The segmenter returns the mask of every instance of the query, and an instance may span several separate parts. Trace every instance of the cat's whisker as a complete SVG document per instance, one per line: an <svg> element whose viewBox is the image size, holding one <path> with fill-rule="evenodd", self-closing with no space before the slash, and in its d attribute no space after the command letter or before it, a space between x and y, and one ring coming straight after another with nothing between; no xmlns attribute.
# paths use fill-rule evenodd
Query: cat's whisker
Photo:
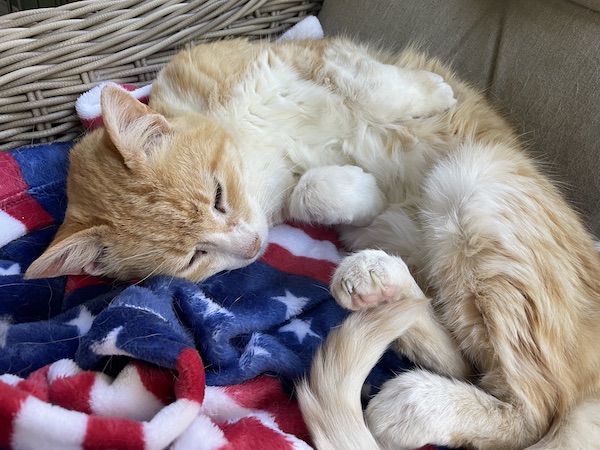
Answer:
<svg viewBox="0 0 600 450"><path fill-rule="evenodd" d="M135 284L141 284L154 275L160 273L160 270L166 265L168 261L163 259L161 263L158 266L145 276L136 282Z"/></svg>

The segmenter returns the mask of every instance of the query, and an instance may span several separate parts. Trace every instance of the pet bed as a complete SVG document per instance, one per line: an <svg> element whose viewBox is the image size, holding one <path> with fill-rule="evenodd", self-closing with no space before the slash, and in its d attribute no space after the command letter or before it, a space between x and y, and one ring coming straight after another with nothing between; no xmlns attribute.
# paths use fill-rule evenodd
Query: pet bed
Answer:
<svg viewBox="0 0 600 450"><path fill-rule="evenodd" d="M55 142L13 149L0 154L0 448L41 449L87 448L92 449L310 449L310 440L293 395L293 383L308 371L312 354L328 334L348 314L332 300L326 284L341 255L334 231L288 223L271 230L268 249L260 261L239 270L218 274L199 284L159 275L137 283L120 283L113 280L84 276L72 276L38 280L23 280L22 273L47 246L64 217L66 205L65 184L71 140L77 128L66 120L63 125L35 119L35 109L31 108L33 121L23 127L37 131L24 131L7 120L4 130L18 133L5 141L5 149L32 139L48 139ZM375 389L394 372L405 369L409 364L388 352L367 382ZM81 114L87 125L95 125L93 108ZM199 2L205 4L240 4L253 2ZM91 86L71 88L77 96ZM48 13L40 11L39 24L44 24ZM72 102L66 101L68 111L73 110ZM261 5L285 3L262 1ZM178 2L134 2L142 4ZM143 98L145 89L135 91ZM23 42L31 42L24 32ZM70 18L62 26L69 28Z"/></svg>

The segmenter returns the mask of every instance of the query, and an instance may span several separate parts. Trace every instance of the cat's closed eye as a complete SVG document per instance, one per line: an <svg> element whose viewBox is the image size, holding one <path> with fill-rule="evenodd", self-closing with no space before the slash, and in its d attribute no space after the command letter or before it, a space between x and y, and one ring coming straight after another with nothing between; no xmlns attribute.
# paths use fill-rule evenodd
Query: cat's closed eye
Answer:
<svg viewBox="0 0 600 450"><path fill-rule="evenodd" d="M195 249L194 253L190 259L188 265L188 267L192 267L196 262L208 253L206 250L200 249L196 248L198 249Z"/></svg>
<svg viewBox="0 0 600 450"><path fill-rule="evenodd" d="M216 181L216 185L215 196L213 205L214 209L223 214L225 214L226 210L223 199L223 189L221 184L217 179Z"/></svg>

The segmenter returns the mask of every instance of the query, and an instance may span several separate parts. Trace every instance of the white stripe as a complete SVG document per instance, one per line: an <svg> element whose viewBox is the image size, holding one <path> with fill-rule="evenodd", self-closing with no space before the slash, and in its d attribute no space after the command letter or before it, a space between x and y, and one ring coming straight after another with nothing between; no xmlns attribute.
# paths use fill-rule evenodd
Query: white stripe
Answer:
<svg viewBox="0 0 600 450"><path fill-rule="evenodd" d="M218 423L236 420L251 414L253 411L240 405L232 398L224 392L223 388L212 386L206 386L204 401L202 407L202 412L208 416L214 421Z"/></svg>
<svg viewBox="0 0 600 450"><path fill-rule="evenodd" d="M23 381L23 379L13 374L7 374L9 373L0 375L0 382L2 382L11 386L16 386L19 382Z"/></svg>
<svg viewBox="0 0 600 450"><path fill-rule="evenodd" d="M272 228L269 233L269 242L276 244L284 248L294 255L338 263L341 259L340 254L334 243L326 240L317 240L312 238L300 229L285 224Z"/></svg>
<svg viewBox="0 0 600 450"><path fill-rule="evenodd" d="M198 415L191 424L174 443L171 450L187 450L191 449L198 450L216 450L221 448L229 443L225 437L223 432L217 425L212 422L210 418L204 415Z"/></svg>
<svg viewBox="0 0 600 450"><path fill-rule="evenodd" d="M145 448L148 450L161 450L167 447L189 427L200 411L200 406L197 402L186 399L180 399L159 411L150 422L143 422L145 442Z"/></svg>
<svg viewBox="0 0 600 450"><path fill-rule="evenodd" d="M1 247L14 240L25 235L27 233L27 229L25 225L21 222L8 214L4 211L0 210L0 247Z"/></svg>
<svg viewBox="0 0 600 450"><path fill-rule="evenodd" d="M162 402L146 389L135 366L130 364L123 369L114 380L103 374L97 372L95 382L92 387L90 394L90 406L93 413L101 416L120 417L138 421L150 420L159 411L163 408Z"/></svg>
<svg viewBox="0 0 600 450"><path fill-rule="evenodd" d="M53 382L58 378L65 378L73 376L81 372L82 371L74 361L70 359L62 359L51 364L48 371L48 380L51 384Z"/></svg>
<svg viewBox="0 0 600 450"><path fill-rule="evenodd" d="M12 449L19 450L43 449L48 450L80 450L85 437L87 426L87 415L79 412L69 410L46 403L33 396L29 396L23 403L19 412L13 423Z"/></svg>

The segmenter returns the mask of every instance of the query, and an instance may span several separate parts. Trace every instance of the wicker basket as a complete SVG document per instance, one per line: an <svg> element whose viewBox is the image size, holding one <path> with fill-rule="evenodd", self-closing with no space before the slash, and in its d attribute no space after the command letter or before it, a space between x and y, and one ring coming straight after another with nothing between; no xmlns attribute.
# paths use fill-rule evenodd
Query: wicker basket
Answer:
<svg viewBox="0 0 600 450"><path fill-rule="evenodd" d="M74 103L78 96L100 82L108 80L135 85L148 84L173 53L188 43L236 36L267 37L281 33L305 16L319 12L322 0L204 0L174 1L158 0L124 1L86 0L54 8L36 9L0 16L0 151L24 145L59 140L70 140L79 136L82 130L74 109Z"/></svg>

